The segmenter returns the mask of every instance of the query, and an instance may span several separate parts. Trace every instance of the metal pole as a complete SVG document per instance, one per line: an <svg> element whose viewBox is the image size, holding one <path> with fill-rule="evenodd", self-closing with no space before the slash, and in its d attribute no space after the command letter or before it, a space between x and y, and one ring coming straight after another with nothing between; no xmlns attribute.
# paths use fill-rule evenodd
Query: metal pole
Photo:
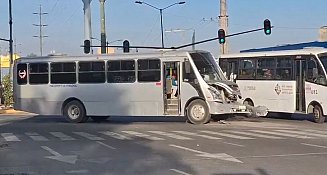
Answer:
<svg viewBox="0 0 327 175"><path fill-rule="evenodd" d="M91 1L93 0L82 0L84 5L84 9L83 7L84 13L84 40L90 40L92 46L92 42L91 37L92 37L91 20ZM92 54L93 52L93 48L91 52Z"/></svg>
<svg viewBox="0 0 327 175"><path fill-rule="evenodd" d="M13 24L12 17L12 2L13 1L9 0L9 26L10 32L9 47L10 56L9 65L9 76L10 78L12 74L12 70L13 56L13 38L12 34L13 36L12 25Z"/></svg>
<svg viewBox="0 0 327 175"><path fill-rule="evenodd" d="M162 48L164 48L164 39L163 26L163 17L162 13L163 9L159 9L160 13L161 25L161 36L162 44Z"/></svg>
<svg viewBox="0 0 327 175"><path fill-rule="evenodd" d="M42 40L43 36L42 31L42 8L40 4L39 13L39 30L40 36L39 40L40 46L40 55L43 56L43 51L42 42L43 44Z"/></svg>
<svg viewBox="0 0 327 175"><path fill-rule="evenodd" d="M105 0L100 0L100 14L101 22L100 20L101 24L101 54L105 54L106 52L106 38L105 23L105 8L103 7L105 7L104 3L105 5Z"/></svg>

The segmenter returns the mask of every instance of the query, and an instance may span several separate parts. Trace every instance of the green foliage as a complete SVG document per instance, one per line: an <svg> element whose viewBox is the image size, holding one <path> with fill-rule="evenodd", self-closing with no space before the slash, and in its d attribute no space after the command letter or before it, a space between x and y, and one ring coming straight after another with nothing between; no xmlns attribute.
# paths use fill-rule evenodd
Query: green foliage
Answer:
<svg viewBox="0 0 327 175"><path fill-rule="evenodd" d="M4 103L5 107L7 107L11 105L12 103L13 105L13 88L12 83L10 79L10 76L9 75L5 75L3 78L2 82L3 88L2 95L4 99Z"/></svg>

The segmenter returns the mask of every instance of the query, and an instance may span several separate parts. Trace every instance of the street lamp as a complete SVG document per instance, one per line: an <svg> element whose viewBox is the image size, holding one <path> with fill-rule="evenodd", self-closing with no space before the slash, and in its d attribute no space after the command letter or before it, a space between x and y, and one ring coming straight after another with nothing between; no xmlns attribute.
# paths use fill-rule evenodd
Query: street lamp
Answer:
<svg viewBox="0 0 327 175"><path fill-rule="evenodd" d="M157 10L159 10L160 14L161 24L161 34L162 48L164 48L164 39L163 24L163 20L162 11L166 9L175 5L179 5L184 4L186 3L183 1L174 3L164 8L159 8L152 5L143 1L135 1L135 3L140 4L144 4Z"/></svg>

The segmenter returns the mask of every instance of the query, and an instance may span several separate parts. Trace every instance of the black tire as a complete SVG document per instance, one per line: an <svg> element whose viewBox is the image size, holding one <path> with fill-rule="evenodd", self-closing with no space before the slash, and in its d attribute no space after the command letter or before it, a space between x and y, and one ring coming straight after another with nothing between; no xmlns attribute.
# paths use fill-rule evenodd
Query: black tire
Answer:
<svg viewBox="0 0 327 175"><path fill-rule="evenodd" d="M211 118L211 115L209 114L209 110L206 103L202 100L198 99L196 99L189 104L187 108L187 117L190 123L191 122L193 124L205 124L209 122Z"/></svg>
<svg viewBox="0 0 327 175"><path fill-rule="evenodd" d="M245 100L243 103L244 105L248 105L254 107L254 106L253 102L249 100Z"/></svg>
<svg viewBox="0 0 327 175"><path fill-rule="evenodd" d="M63 114L68 121L75 123L82 123L87 121L88 120L88 116L86 116L86 111L82 103L76 100L73 100L66 104L63 110Z"/></svg>
<svg viewBox="0 0 327 175"><path fill-rule="evenodd" d="M325 119L325 115L324 117L321 107L319 105L315 105L313 109L313 113L314 121L317 123L324 123Z"/></svg>
<svg viewBox="0 0 327 175"><path fill-rule="evenodd" d="M111 116L90 116L93 121L97 122L101 122L106 120Z"/></svg>

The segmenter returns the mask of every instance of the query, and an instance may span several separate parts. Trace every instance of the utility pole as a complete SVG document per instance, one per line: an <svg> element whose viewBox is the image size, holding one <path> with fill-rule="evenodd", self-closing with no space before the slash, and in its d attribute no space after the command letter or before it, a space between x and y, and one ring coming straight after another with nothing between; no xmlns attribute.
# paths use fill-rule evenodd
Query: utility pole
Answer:
<svg viewBox="0 0 327 175"><path fill-rule="evenodd" d="M46 27L47 25L42 23L42 16L47 14L49 13L43 12L42 11L42 7L40 4L39 12L36 12L32 14L39 15L39 24L32 24L35 26L39 27L39 36L32 36L35 37L39 38L40 50L40 54L42 57L43 53L43 38L47 37L49 36L43 35L43 27Z"/></svg>
<svg viewBox="0 0 327 175"><path fill-rule="evenodd" d="M227 3L226 1L228 0L220 0L220 16L218 16L219 20L219 28L224 30L226 35L228 35L228 22L227 7ZM228 53L228 41L227 41L223 44L219 44L220 46L220 54L224 54Z"/></svg>
<svg viewBox="0 0 327 175"><path fill-rule="evenodd" d="M84 10L84 40L88 40L90 41L90 45L92 45L92 36L91 19L91 1L93 0L82 0L82 1L84 5L83 12ZM91 47L91 52L89 53L93 53L93 49Z"/></svg>
<svg viewBox="0 0 327 175"><path fill-rule="evenodd" d="M100 14L101 22L100 20L101 24L101 54L105 54L106 52L106 38L105 23L105 0L99 0L100 2Z"/></svg>

